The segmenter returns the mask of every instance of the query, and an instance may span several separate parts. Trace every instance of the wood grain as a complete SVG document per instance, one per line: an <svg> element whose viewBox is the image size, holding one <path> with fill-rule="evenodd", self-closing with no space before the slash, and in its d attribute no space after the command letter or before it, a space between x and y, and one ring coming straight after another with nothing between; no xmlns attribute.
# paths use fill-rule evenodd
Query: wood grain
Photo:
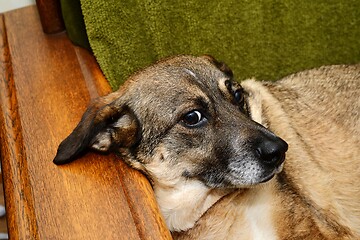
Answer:
<svg viewBox="0 0 360 240"><path fill-rule="evenodd" d="M7 220L10 231L17 229L11 236L15 239L36 239L37 233L37 228L36 221L32 221L35 217L33 200L32 195L32 190L28 184L29 178L28 170L25 166L27 165L27 160L25 150L22 144L23 140L21 133L22 129L18 109L18 103L15 92L15 86L11 59L4 18L2 15L1 20L1 40L0 44L2 52L0 57L1 67L1 77L0 94L1 110L2 114L0 119L1 133L1 150L2 170L5 184L5 192L12 191L6 203L8 213L18 211L18 214L8 214ZM10 166L16 164L19 168L11 168Z"/></svg>
<svg viewBox="0 0 360 240"><path fill-rule="evenodd" d="M1 17L0 68L0 120L1 152L9 233L11 239L171 239L158 208L150 185L143 175L127 167L123 162L112 155L107 156L90 153L71 164L59 167L52 163L58 145L75 127L86 107L92 99L111 91L93 56L85 50L73 46L64 33L53 35L46 35L42 33L39 17L35 7L30 7L6 13Z"/></svg>

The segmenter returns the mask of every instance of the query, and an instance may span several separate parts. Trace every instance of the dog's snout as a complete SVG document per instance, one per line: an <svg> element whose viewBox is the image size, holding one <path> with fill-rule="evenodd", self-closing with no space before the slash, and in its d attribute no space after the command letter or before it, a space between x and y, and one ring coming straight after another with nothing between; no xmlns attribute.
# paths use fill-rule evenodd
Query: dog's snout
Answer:
<svg viewBox="0 0 360 240"><path fill-rule="evenodd" d="M263 163L272 167L274 167L278 166L284 162L285 158L285 152L286 152L288 148L288 144L283 140L282 139L277 137L274 137L270 139L266 139L260 142L256 149L256 152L258 156Z"/></svg>

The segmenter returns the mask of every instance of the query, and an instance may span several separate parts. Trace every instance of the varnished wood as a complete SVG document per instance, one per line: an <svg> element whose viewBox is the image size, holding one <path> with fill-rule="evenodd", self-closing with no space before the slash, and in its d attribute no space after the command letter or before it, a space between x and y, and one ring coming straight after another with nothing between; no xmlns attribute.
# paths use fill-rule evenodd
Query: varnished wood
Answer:
<svg viewBox="0 0 360 240"><path fill-rule="evenodd" d="M6 13L1 17L0 26L0 120L1 152L9 233L11 239L172 239L165 225L158 208L150 185L143 175L131 169L119 159L112 155L107 156L90 153L70 164L59 167L51 163L58 145L75 127L86 107L92 99L111 91L93 56L86 50L73 46L64 33L53 35L43 35L36 7L30 7Z"/></svg>
<svg viewBox="0 0 360 240"><path fill-rule="evenodd" d="M36 0L36 2L38 9L42 26L44 32L49 34L53 33L57 33L65 30L65 26L63 21L61 9L60 0Z"/></svg>
<svg viewBox="0 0 360 240"><path fill-rule="evenodd" d="M6 218L7 217L4 216L0 217L0 235L3 234L7 233L7 227ZM0 178L1 182L0 187L0 196L4 196L2 180L2 174L0 174L1 175ZM0 204L1 206L5 206L5 202L3 197L0 197Z"/></svg>
<svg viewBox="0 0 360 240"><path fill-rule="evenodd" d="M28 184L29 180L28 167L20 169L28 164L23 144L22 131L21 123L18 110L18 101L15 92L16 92L12 65L9 46L7 39L6 28L3 15L1 20L1 41L0 46L2 47L1 62L1 75L0 98L2 115L0 120L1 130L1 150L2 170L5 184L5 192L11 191L11 194L5 194L9 197L6 200L8 215L7 218L9 231L13 231L12 236L14 239L29 238L36 239L37 233L36 221L32 221L35 215L31 188ZM11 168L15 163L20 168ZM16 211L18 211L17 214L8 214Z"/></svg>

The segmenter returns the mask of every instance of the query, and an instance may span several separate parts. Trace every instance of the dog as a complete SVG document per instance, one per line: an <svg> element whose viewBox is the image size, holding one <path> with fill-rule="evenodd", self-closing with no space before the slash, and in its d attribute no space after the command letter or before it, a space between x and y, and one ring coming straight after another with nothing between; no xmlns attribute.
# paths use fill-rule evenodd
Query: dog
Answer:
<svg viewBox="0 0 360 240"><path fill-rule="evenodd" d="M70 163L90 148L103 152L115 152L128 164L144 173L152 184L156 198L167 225L175 239L360 239L360 80L360 65L333 65L305 71L286 77L276 82L262 82L251 79L240 82L235 82L231 68L210 56L195 57L182 55L162 60L132 75L119 90L94 101L86 111L77 127L59 146L54 164Z"/></svg>

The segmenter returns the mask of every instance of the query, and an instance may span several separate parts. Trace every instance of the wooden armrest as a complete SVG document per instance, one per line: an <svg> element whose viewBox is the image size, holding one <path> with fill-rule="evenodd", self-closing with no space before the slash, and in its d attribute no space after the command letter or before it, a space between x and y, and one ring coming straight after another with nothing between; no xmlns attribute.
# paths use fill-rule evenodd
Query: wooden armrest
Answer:
<svg viewBox="0 0 360 240"><path fill-rule="evenodd" d="M72 45L65 33L50 35L43 34L36 7L32 6L0 15L0 149L3 173L9 234L11 239L171 239L155 201L151 187L142 174L131 169L113 155L104 156L91 153L68 165L59 167L52 163L58 145L75 127L90 100L110 92L110 88L103 76L93 56L85 50Z"/></svg>

